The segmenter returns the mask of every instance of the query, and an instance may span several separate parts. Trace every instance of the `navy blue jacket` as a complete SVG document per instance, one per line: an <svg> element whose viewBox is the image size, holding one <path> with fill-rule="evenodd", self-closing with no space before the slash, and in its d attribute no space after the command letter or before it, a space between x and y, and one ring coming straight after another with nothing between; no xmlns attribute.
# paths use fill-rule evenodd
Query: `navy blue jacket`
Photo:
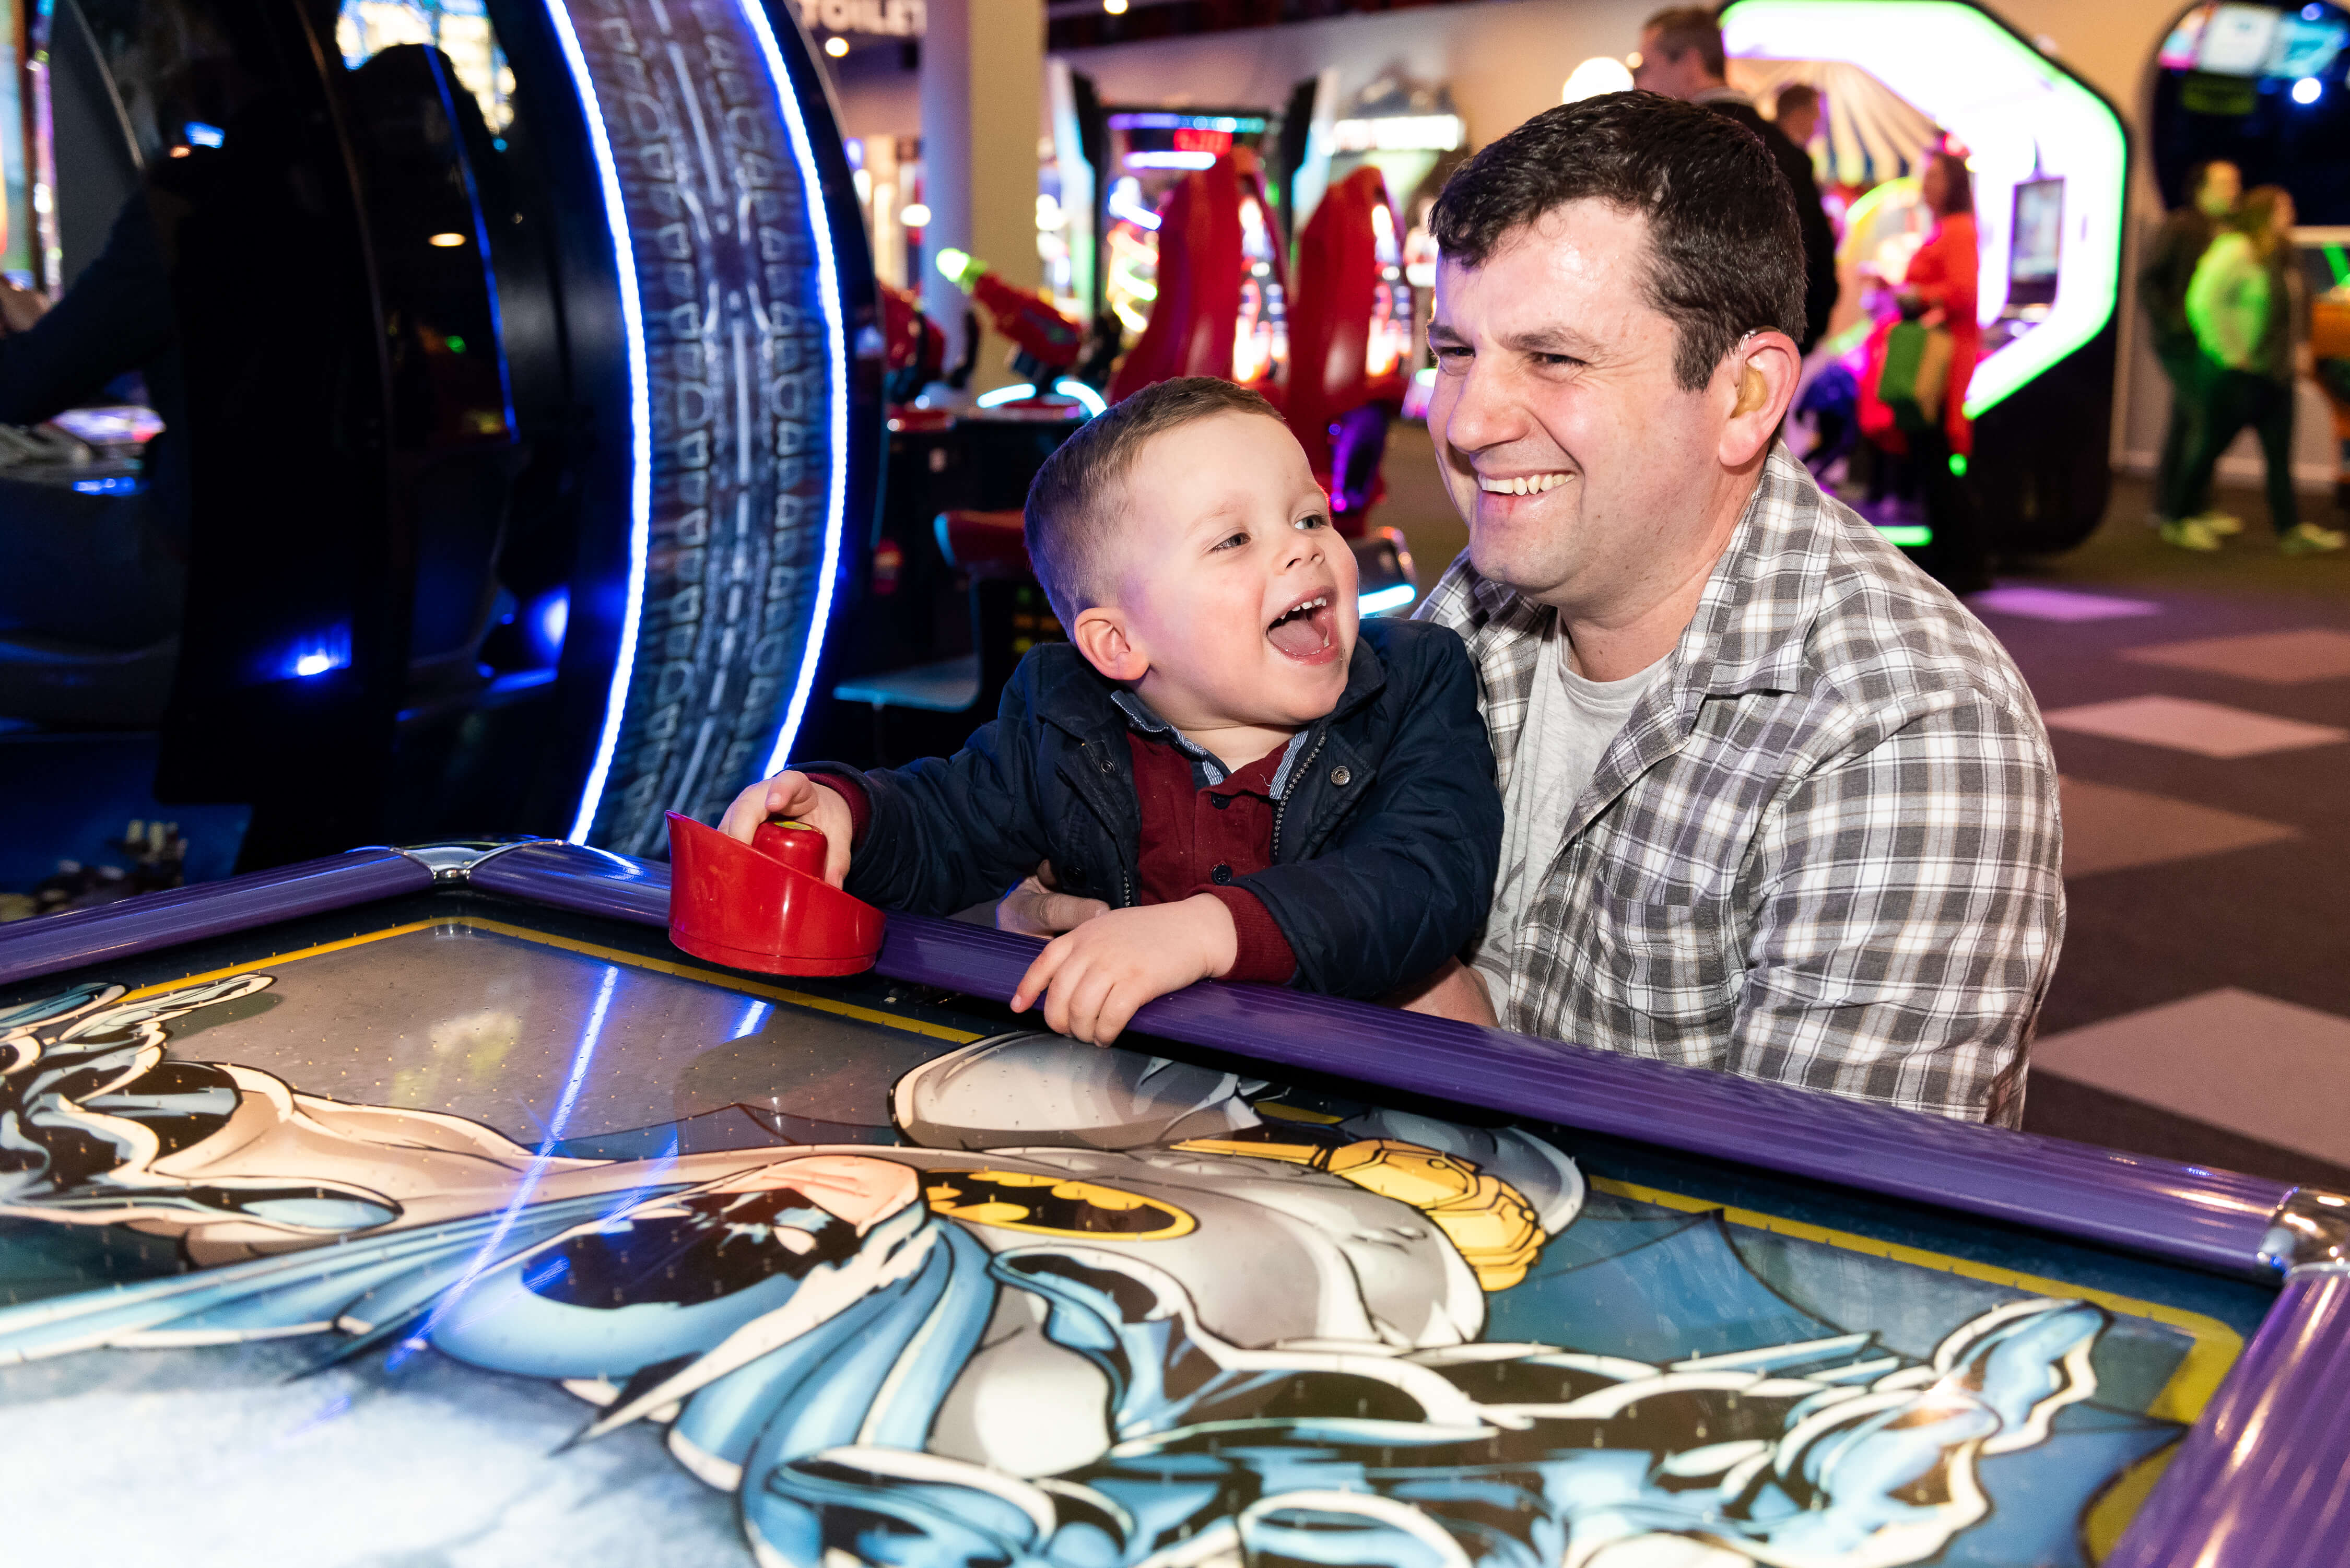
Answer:
<svg viewBox="0 0 2350 1568"><path fill-rule="evenodd" d="M1428 973L1479 935L1495 884L1503 815L1473 668L1458 636L1431 623L1378 618L1364 622L1338 706L1312 725L1275 819L1271 867L1235 882L1263 899L1292 948L1297 967L1292 984L1318 992L1373 999ZM1064 890L1121 907L1134 904L1140 833L1127 721L1109 695L1115 689L1071 645L1054 643L1029 651L1006 686L999 713L954 756L859 775L870 801L871 819L846 878L848 892L882 907L940 915L993 898L1048 858ZM820 763L806 772L851 772Z"/></svg>

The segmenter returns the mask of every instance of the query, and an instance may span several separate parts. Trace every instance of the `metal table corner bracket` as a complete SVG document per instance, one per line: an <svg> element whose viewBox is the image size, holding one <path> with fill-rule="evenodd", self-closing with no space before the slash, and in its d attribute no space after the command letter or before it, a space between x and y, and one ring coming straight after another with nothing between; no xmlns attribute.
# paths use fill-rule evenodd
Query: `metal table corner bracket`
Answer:
<svg viewBox="0 0 2350 1568"><path fill-rule="evenodd" d="M2288 1275L2305 1272L2350 1273L2350 1197L2314 1188L2297 1187L2280 1205L2262 1242L2260 1262Z"/></svg>
<svg viewBox="0 0 2350 1568"><path fill-rule="evenodd" d="M556 841L539 836L521 836L502 840L466 840L413 846L383 846L430 870L436 884L465 884L478 867L497 856L525 846Z"/></svg>

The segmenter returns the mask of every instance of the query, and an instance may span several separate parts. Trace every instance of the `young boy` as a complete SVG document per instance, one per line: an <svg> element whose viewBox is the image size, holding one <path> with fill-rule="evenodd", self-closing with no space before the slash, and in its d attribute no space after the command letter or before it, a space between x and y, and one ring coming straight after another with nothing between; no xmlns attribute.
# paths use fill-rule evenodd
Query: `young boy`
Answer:
<svg viewBox="0 0 2350 1568"><path fill-rule="evenodd" d="M998 921L1055 937L1026 972L1011 1004L1021 1012L1043 994L1045 1023L1079 1039L1107 1044L1144 1002L1208 977L1288 984L1331 994L1376 999L1436 972L1481 929L1494 881L1503 815L1472 666L1455 634L1427 623L1357 619L1356 566L1300 447L1263 397L1217 379L1161 382L1129 397L1076 432L1043 466L1027 495L1024 535L1031 561L1070 639L1030 650L1005 690L999 713L955 757L864 774L835 764L806 764L742 792L721 826L743 841L771 815L814 823L829 839L828 878L883 907L941 915L1004 893Z"/></svg>

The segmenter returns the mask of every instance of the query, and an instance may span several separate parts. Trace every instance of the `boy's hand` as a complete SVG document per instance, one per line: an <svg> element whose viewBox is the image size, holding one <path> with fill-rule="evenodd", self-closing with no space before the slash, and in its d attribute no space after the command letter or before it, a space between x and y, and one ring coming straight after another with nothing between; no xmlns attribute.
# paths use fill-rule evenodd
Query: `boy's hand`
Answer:
<svg viewBox="0 0 2350 1568"><path fill-rule="evenodd" d="M803 773L787 771L744 789L729 806L721 820L720 830L745 844L752 843L757 828L770 818L780 817L813 826L823 833L827 843L824 879L836 888L842 886L851 857L854 826L848 808L838 792L816 784Z"/></svg>
<svg viewBox="0 0 2350 1568"><path fill-rule="evenodd" d="M1010 1005L1014 1012L1026 1010L1043 993L1045 1023L1053 1030L1101 1046L1112 1043L1143 1003L1201 980L1227 973L1237 959L1237 933L1230 913L1219 899L1201 893L1176 903L1111 910L1081 924L1049 943L1024 976Z"/></svg>
<svg viewBox="0 0 2350 1568"><path fill-rule="evenodd" d="M1109 911L1105 901L1062 892L1048 860L1008 891L995 908L996 929L1049 939L1062 934Z"/></svg>

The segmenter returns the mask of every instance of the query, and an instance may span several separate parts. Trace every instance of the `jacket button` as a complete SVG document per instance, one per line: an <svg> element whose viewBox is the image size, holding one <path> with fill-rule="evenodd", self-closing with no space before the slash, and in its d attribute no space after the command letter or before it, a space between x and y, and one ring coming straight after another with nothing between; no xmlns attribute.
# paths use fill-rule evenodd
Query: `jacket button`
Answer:
<svg viewBox="0 0 2350 1568"><path fill-rule="evenodd" d="M1231 867L1228 864L1219 863L1211 869L1211 880L1220 886L1228 885L1233 880L1233 875Z"/></svg>
<svg viewBox="0 0 2350 1568"><path fill-rule="evenodd" d="M1231 797L1227 795L1217 794L1211 797L1213 803L1214 808L1221 810L1229 808L1231 802Z"/></svg>
<svg viewBox="0 0 2350 1568"><path fill-rule="evenodd" d="M1347 785L1351 780L1350 769L1342 764L1333 768L1330 777L1333 784L1341 787Z"/></svg>

